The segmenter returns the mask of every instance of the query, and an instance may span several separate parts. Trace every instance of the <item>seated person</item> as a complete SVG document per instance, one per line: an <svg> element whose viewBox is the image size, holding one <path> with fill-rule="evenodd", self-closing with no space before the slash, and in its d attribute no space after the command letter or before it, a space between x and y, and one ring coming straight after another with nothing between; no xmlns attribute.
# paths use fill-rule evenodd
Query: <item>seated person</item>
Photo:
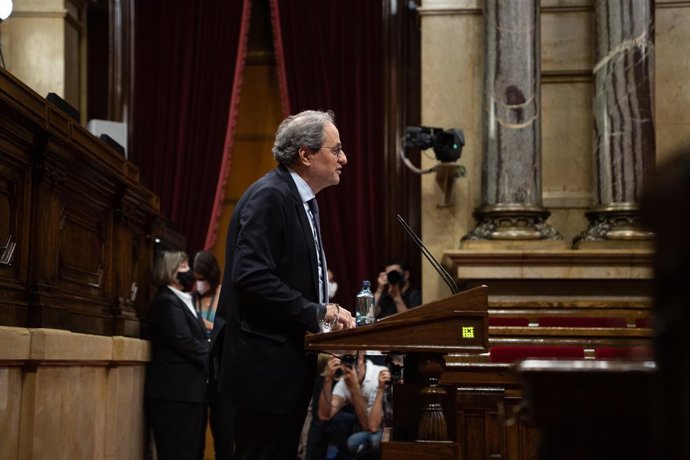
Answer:
<svg viewBox="0 0 690 460"><path fill-rule="evenodd" d="M329 301L333 302L335 298L338 287L338 284L336 280L335 281L335 276L331 269L327 269L328 287L328 293Z"/></svg>
<svg viewBox="0 0 690 460"><path fill-rule="evenodd" d="M421 291L410 287L410 272L406 263L401 260L392 260L386 265L385 270L380 273L377 280L377 288L374 294L376 309L376 319L380 319L394 314L406 311L411 308L418 307L421 303Z"/></svg>
<svg viewBox="0 0 690 460"><path fill-rule="evenodd" d="M352 426L349 430L340 428L341 436L336 442L339 449L340 458L352 458L348 453L355 455L354 459L373 449L379 449L382 435L384 404L383 394L379 391L390 379L390 373L386 367L373 364L370 360L365 360L364 353L357 353L356 359L345 360L346 354L340 359L335 357L330 359L325 368L323 384L318 401L318 416L321 421L328 422L332 420L341 413L346 406L351 405L353 409ZM342 371L342 378L333 386L337 370Z"/></svg>
<svg viewBox="0 0 690 460"><path fill-rule="evenodd" d="M356 432L349 437L347 443L349 450L357 459L361 458L376 459L380 458L381 445L383 434L383 427L392 425L392 401L389 400L391 394L388 390L391 383L391 376L389 371L381 371L378 377L378 384L373 401L369 401L370 407L368 413L367 426L363 427L362 431Z"/></svg>
<svg viewBox="0 0 690 460"><path fill-rule="evenodd" d="M304 460L326 460L351 458L347 450L347 440L354 428L355 418L352 406L348 404L330 420L322 421L318 416L318 405L325 377L326 364L331 360L337 360L332 354L320 353L317 362L318 375L315 380L312 399L307 418L308 433L304 450ZM343 454L339 455L340 450Z"/></svg>

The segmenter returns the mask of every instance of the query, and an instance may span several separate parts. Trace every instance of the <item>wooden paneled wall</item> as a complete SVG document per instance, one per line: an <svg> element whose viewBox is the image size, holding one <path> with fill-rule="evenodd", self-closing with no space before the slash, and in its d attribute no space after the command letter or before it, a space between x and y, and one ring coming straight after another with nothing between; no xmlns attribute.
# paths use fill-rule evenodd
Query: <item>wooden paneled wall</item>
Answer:
<svg viewBox="0 0 690 460"><path fill-rule="evenodd" d="M7 72L0 69L0 225L0 326L53 328L93 334L139 337L141 321L150 300L150 271L156 245L161 243L168 247L184 247L183 239L167 230L164 219L159 215L157 197L139 182L138 169L117 151L92 135L76 121Z"/></svg>

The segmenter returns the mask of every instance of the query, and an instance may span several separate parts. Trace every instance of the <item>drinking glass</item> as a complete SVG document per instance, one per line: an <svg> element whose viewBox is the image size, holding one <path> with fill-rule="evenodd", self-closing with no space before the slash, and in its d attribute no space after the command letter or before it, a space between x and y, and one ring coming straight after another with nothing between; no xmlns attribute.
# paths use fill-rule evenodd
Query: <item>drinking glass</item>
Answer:
<svg viewBox="0 0 690 460"><path fill-rule="evenodd" d="M335 326L337 322L338 318L336 315L331 321L327 321L324 319L319 321L319 323L320 329L322 333L327 333L332 331ZM329 305L335 305L340 306L336 304L326 304Z"/></svg>

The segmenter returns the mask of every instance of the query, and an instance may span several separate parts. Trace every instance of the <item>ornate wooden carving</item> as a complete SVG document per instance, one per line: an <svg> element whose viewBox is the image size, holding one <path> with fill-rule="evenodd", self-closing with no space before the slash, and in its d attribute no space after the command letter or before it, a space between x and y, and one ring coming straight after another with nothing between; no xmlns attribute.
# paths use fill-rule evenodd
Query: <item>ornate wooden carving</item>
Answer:
<svg viewBox="0 0 690 460"><path fill-rule="evenodd" d="M150 273L156 240L162 240L166 247L184 248L184 239L170 231L159 214L157 197L139 183L138 169L120 154L89 133L86 129L6 72L0 69L0 238L0 324L22 327L44 327L106 335L140 336L140 324L150 300Z"/></svg>

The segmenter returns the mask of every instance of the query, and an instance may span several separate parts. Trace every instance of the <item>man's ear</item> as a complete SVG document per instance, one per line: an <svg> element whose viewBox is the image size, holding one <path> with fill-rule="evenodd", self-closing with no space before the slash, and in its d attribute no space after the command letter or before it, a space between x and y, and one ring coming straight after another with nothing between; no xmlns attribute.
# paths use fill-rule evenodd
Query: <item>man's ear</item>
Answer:
<svg viewBox="0 0 690 460"><path fill-rule="evenodd" d="M312 162L310 157L313 153L308 147L304 146L298 150L298 154L299 160L298 160L301 164L308 165Z"/></svg>

